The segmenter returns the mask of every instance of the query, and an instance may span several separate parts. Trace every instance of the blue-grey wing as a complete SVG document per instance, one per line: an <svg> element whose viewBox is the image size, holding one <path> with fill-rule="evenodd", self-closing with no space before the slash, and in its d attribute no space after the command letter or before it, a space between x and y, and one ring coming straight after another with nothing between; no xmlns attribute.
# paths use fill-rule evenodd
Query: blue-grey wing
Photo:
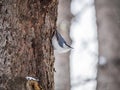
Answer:
<svg viewBox="0 0 120 90"><path fill-rule="evenodd" d="M58 43L62 48L64 44L70 48L73 48L69 45L68 45L62 36L61 34L60 36L60 33L56 31L56 37L58 41Z"/></svg>
<svg viewBox="0 0 120 90"><path fill-rule="evenodd" d="M56 36L58 43L62 48L63 46L63 45L65 42L64 38L60 35L61 34L56 31Z"/></svg>

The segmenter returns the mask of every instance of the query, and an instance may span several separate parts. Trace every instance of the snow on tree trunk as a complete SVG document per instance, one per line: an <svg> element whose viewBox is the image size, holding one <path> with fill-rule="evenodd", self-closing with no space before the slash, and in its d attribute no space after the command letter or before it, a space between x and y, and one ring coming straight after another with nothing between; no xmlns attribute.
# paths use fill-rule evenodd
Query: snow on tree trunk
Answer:
<svg viewBox="0 0 120 90"><path fill-rule="evenodd" d="M51 41L52 35L56 27L57 7L57 0L6 0L1 0L0 3L0 90L26 90L26 81L25 77L28 76L36 77L40 80L39 83L42 87L45 90L54 90L54 71L53 64L54 66L53 47L52 49Z"/></svg>
<svg viewBox="0 0 120 90"><path fill-rule="evenodd" d="M120 1L118 0L96 0L95 2L96 8L97 20L98 30L99 48L99 61L98 72L98 76L97 80L98 80L97 90L120 90L120 76L119 78L120 72Z"/></svg>

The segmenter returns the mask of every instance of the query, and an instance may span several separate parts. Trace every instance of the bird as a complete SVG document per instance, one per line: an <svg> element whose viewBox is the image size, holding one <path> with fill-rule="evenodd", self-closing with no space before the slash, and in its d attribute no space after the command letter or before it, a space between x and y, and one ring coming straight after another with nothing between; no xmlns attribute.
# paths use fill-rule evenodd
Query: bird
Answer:
<svg viewBox="0 0 120 90"><path fill-rule="evenodd" d="M29 80L39 81L40 80L33 77L27 76L25 77L28 81Z"/></svg>
<svg viewBox="0 0 120 90"><path fill-rule="evenodd" d="M39 84L39 79L33 78L35 77L26 76L25 78L27 79L26 86L27 90L34 90L32 89L37 90L43 90L42 86Z"/></svg>
<svg viewBox="0 0 120 90"><path fill-rule="evenodd" d="M73 49L65 40L61 34L60 34L56 29L52 38L52 44L54 48L54 52L55 51L59 53L65 53L71 50L72 49Z"/></svg>

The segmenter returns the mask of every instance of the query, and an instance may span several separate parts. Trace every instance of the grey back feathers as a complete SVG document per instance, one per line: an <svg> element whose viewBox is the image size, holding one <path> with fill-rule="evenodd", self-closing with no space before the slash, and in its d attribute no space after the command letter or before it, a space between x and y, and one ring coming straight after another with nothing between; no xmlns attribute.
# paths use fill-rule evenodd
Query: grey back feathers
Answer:
<svg viewBox="0 0 120 90"><path fill-rule="evenodd" d="M64 53L67 52L73 48L69 45L67 43L60 33L56 30L54 33L53 37L52 38L52 44L54 48L54 50L60 53Z"/></svg>
<svg viewBox="0 0 120 90"><path fill-rule="evenodd" d="M64 44L70 48L73 48L69 45L68 45L62 36L61 34L60 36L60 33L56 31L56 34L55 32L57 40L59 45L63 48L64 48Z"/></svg>

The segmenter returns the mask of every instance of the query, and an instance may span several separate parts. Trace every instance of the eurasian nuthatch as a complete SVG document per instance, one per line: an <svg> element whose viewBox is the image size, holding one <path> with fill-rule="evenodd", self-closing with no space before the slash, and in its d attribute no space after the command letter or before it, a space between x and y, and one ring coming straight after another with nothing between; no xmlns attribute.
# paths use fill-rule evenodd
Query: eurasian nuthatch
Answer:
<svg viewBox="0 0 120 90"><path fill-rule="evenodd" d="M56 30L54 33L54 35L52 39L52 44L54 48L54 50L60 53L63 53L67 52L73 48L69 45L67 43L60 33Z"/></svg>

